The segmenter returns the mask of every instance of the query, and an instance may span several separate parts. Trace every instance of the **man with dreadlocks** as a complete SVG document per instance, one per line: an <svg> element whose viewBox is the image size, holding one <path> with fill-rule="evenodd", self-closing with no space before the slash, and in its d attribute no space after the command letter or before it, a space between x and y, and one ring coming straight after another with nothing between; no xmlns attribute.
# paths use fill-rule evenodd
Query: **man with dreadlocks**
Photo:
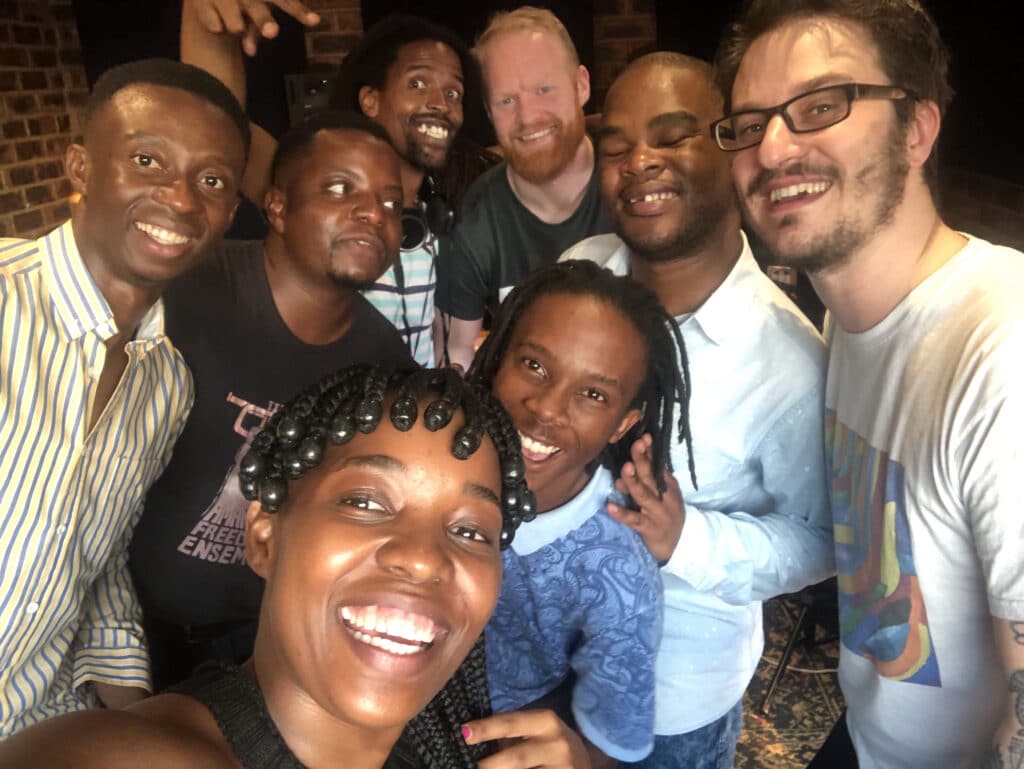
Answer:
<svg viewBox="0 0 1024 769"><path fill-rule="evenodd" d="M449 371L393 370L360 365L330 375L279 410L255 439L242 464L240 487L247 498L246 551L250 566L267 580L254 655L244 666L213 668L185 682L176 692L156 696L124 711L89 712L50 720L0 744L0 767L7 769L63 765L81 769L137 766L242 769L401 768L472 769L488 750L457 738L463 723L489 715L481 632L498 598L502 550L508 546L520 521L531 516L535 505L525 482L519 442L508 415L491 395ZM470 721L469 730L487 731L490 719ZM558 723L549 716L542 731L558 733Z"/></svg>
<svg viewBox="0 0 1024 769"><path fill-rule="evenodd" d="M741 701L759 659L763 643L760 601L825 579L834 569L821 425L825 358L821 337L758 267L742 232L727 155L711 140L707 124L722 113L722 99L707 64L677 54L655 53L637 60L615 81L608 94L599 135L599 170L603 200L618 233L584 240L562 258L590 258L654 290L685 339L694 375L693 428L698 440L694 459L700 487L684 476L667 480L669 494L660 495L661 469L655 464L657 433L636 443L619 485L641 510L612 505L609 512L641 534L655 557L662 561L665 602L664 628L657 661L655 750L642 766L699 769L731 768L742 721Z"/></svg>
<svg viewBox="0 0 1024 769"><path fill-rule="evenodd" d="M489 387L513 417L521 442L527 480L536 497L538 517L522 529L513 547L506 551L502 595L486 634L491 695L496 711L516 710L547 696L573 673L571 716L584 738L594 767L643 758L652 748L654 717L654 663L661 623L661 588L657 565L638 534L609 516L605 508L608 498L623 502L612 487L631 442L644 432L655 436L651 453L658 477L670 469L668 446L677 432L672 423L673 411L679 415L678 438L689 446L688 413L689 386L682 340L653 293L586 260L556 265L528 276L506 299L467 376Z"/></svg>

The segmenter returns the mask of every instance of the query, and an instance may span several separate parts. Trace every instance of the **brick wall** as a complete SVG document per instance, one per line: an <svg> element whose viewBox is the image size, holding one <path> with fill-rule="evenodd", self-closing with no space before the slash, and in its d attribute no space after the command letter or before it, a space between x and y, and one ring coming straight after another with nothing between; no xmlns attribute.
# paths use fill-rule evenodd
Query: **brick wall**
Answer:
<svg viewBox="0 0 1024 769"><path fill-rule="evenodd" d="M86 76L81 66L77 33L70 0L0 0L0 235L37 236L70 216L67 201L71 188L62 168L65 149L78 136L79 112L87 92Z"/></svg>
<svg viewBox="0 0 1024 769"><path fill-rule="evenodd" d="M311 69L337 66L354 47L360 36L363 28L360 0L306 0L306 4L321 16L321 24L306 33L307 59Z"/></svg>
<svg viewBox="0 0 1024 769"><path fill-rule="evenodd" d="M628 62L639 54L655 50L657 29L654 0L594 0L594 25L595 65L591 77L592 94L591 107L595 112L601 110L608 89L615 78Z"/></svg>

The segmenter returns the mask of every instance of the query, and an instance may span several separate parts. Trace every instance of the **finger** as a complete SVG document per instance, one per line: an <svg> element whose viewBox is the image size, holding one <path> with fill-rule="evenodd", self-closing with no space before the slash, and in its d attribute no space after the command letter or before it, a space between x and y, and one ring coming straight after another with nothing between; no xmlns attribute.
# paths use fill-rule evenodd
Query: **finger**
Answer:
<svg viewBox="0 0 1024 769"><path fill-rule="evenodd" d="M611 517L641 534L647 525L647 519L644 513L621 506L612 502L606 502L606 510Z"/></svg>
<svg viewBox="0 0 1024 769"><path fill-rule="evenodd" d="M194 12L196 18L203 28L212 33L219 34L225 31L225 29L220 15L215 7L211 5L201 5L197 3L193 4Z"/></svg>
<svg viewBox="0 0 1024 769"><path fill-rule="evenodd" d="M572 769L571 752L565 743L557 740L541 739L528 739L503 749L477 763L478 769Z"/></svg>
<svg viewBox="0 0 1024 769"><path fill-rule="evenodd" d="M641 438L636 441L631 449L631 455L637 470L637 474L644 485L656 492L657 486L653 471L653 442L651 436L645 433Z"/></svg>
<svg viewBox="0 0 1024 769"><path fill-rule="evenodd" d="M463 736L468 744L476 744L492 740L519 738L527 738L557 734L562 723L551 710L521 710L492 715L486 718L468 722L463 725Z"/></svg>
<svg viewBox="0 0 1024 769"><path fill-rule="evenodd" d="M643 474L638 472L628 473L624 472L620 479L625 487L625 493L629 495L639 506L646 509L648 506L657 504L660 500L657 488L653 483L645 481Z"/></svg>
<svg viewBox="0 0 1024 769"><path fill-rule="evenodd" d="M246 23L243 17L241 6L236 0L213 0L214 5L226 31L232 34L240 35L245 31Z"/></svg>
<svg viewBox="0 0 1024 769"><path fill-rule="evenodd" d="M252 36L253 26L257 30L259 35L270 40L278 35L279 27L273 16L269 6L261 0L242 0L242 6L245 14L250 22L249 27L246 31L246 37Z"/></svg>
<svg viewBox="0 0 1024 769"><path fill-rule="evenodd" d="M320 23L320 16L303 3L298 0L274 0L275 4L282 10L300 22L307 26L314 26Z"/></svg>

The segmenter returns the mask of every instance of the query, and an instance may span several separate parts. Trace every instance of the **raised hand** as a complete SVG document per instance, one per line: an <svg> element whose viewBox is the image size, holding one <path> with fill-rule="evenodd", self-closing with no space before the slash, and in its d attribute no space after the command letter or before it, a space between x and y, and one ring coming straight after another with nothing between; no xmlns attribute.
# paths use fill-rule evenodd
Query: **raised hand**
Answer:
<svg viewBox="0 0 1024 769"><path fill-rule="evenodd" d="M606 508L611 516L633 529L642 537L648 549L657 561L664 562L670 558L679 540L685 520L685 506L678 482L667 469L664 474L666 490L663 494L659 493L652 468L651 454L652 440L650 434L644 434L632 444L630 451L632 461L624 464L620 478L615 481L616 489L621 493L629 496L640 509L633 510L611 502L607 503Z"/></svg>
<svg viewBox="0 0 1024 769"><path fill-rule="evenodd" d="M272 39L279 34L279 26L273 17L271 8L275 6L307 26L314 26L320 22L320 16L298 0L186 0L186 4L191 7L195 17L206 30L215 34L230 34L240 36L244 52L250 56L255 55L260 38Z"/></svg>

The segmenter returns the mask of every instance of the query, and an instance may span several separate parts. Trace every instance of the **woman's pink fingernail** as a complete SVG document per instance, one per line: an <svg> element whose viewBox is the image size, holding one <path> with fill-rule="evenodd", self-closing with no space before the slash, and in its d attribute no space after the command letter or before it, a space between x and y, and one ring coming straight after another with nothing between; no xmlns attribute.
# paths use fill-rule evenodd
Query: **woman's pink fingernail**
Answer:
<svg viewBox="0 0 1024 769"><path fill-rule="evenodd" d="M461 729L462 736L464 740L468 740L472 733L472 731L469 726L463 725Z"/></svg>

